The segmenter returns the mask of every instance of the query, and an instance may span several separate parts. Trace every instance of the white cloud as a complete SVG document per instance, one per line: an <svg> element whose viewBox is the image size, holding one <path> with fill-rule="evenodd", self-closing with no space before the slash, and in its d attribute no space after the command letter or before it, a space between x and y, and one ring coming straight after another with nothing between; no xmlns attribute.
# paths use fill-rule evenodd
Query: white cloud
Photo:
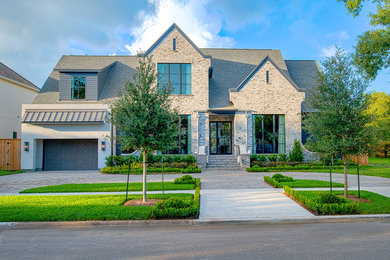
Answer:
<svg viewBox="0 0 390 260"><path fill-rule="evenodd" d="M132 55L141 50L145 51L148 48L158 39L171 24L176 23L189 37L199 47L232 47L235 41L229 37L218 36L222 28L222 18L218 15L209 13L206 7L210 0L190 0L185 2L181 2L174 0L155 0L153 3L156 11L152 14L139 13L140 25L135 27L131 31L131 35L135 40L129 45L125 46Z"/></svg>
<svg viewBox="0 0 390 260"><path fill-rule="evenodd" d="M321 49L321 56L324 57L330 57L335 55L336 51L336 46L334 45L330 45L332 46L324 47Z"/></svg>

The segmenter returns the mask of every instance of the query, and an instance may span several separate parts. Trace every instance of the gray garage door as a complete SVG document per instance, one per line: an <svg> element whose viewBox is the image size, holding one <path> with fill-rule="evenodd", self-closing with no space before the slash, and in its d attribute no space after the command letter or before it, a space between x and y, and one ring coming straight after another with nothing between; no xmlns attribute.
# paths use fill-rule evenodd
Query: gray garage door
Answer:
<svg viewBox="0 0 390 260"><path fill-rule="evenodd" d="M91 140L44 140L44 147L43 170L97 170L97 158L98 150L97 139Z"/></svg>

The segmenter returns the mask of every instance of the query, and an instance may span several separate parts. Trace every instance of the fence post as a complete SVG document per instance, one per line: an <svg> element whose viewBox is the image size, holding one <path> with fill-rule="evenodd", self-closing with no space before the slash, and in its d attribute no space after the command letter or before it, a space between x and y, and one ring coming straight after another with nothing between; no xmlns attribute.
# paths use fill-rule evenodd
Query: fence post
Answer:
<svg viewBox="0 0 390 260"><path fill-rule="evenodd" d="M333 164L329 163L330 173L330 193L332 193L332 165Z"/></svg>

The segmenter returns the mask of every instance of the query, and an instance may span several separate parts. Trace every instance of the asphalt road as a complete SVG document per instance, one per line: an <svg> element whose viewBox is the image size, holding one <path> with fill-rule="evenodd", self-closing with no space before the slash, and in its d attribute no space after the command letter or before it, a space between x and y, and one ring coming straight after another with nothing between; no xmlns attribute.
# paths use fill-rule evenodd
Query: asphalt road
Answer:
<svg viewBox="0 0 390 260"><path fill-rule="evenodd" d="M149 259L298 259L390 259L390 220L384 220L377 222L332 223L304 224L243 224L239 225L227 224L188 226L146 226L142 227L120 226L105 226L90 228L80 228L8 230L0 230L0 259Z"/></svg>

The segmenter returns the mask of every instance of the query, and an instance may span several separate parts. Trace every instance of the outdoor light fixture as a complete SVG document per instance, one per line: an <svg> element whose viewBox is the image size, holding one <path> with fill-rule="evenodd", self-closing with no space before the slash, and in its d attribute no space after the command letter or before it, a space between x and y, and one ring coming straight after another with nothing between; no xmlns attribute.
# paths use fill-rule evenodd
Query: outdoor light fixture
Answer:
<svg viewBox="0 0 390 260"><path fill-rule="evenodd" d="M102 141L101 144L101 150L104 151L105 151L106 148L105 141Z"/></svg>
<svg viewBox="0 0 390 260"><path fill-rule="evenodd" d="M24 142L24 151L28 152L29 150L29 142Z"/></svg>

